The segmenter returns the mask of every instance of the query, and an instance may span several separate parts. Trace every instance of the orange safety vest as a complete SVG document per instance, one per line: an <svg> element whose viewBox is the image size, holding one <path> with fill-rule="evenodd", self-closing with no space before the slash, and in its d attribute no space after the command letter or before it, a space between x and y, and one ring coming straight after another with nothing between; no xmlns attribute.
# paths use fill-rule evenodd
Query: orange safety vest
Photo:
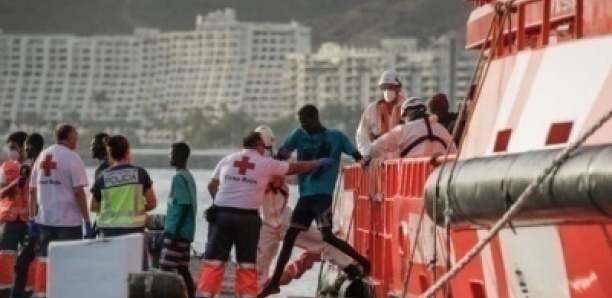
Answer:
<svg viewBox="0 0 612 298"><path fill-rule="evenodd" d="M6 192L4 196L0 200L0 221L15 221L20 218L23 221L27 221L29 217L29 213L27 195L28 186L24 185L23 187L16 186L10 191ZM15 161L10 160L3 163L1 171L2 170L6 178L6 185L8 185L20 177L20 171L21 167L19 163Z"/></svg>
<svg viewBox="0 0 612 298"><path fill-rule="evenodd" d="M391 113L390 113L384 100L379 100L376 107L377 111L378 119L380 127L380 134L378 137L383 135L388 132L393 128L400 123L401 118L400 111L400 106L396 105L392 107Z"/></svg>

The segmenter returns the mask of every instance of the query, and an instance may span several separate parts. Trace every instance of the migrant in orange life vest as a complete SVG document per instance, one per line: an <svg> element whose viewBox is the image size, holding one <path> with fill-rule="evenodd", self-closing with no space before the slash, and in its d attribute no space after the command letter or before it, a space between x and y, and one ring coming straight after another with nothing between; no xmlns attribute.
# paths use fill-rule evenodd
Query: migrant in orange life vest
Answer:
<svg viewBox="0 0 612 298"><path fill-rule="evenodd" d="M0 295L4 295L10 292L14 279L13 267L16 259L18 245L23 242L28 230L27 225L27 221L29 216L27 190L27 178L29 174L29 166L20 164L24 158L23 147L27 134L23 132L14 132L7 139L7 144L9 149L8 156L8 160L2 164L0 171L0 280Z"/></svg>

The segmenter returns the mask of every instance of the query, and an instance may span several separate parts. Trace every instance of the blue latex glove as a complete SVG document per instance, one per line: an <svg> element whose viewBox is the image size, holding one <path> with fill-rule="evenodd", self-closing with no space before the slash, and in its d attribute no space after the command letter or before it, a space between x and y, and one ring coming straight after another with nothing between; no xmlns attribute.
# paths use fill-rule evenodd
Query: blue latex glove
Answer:
<svg viewBox="0 0 612 298"><path fill-rule="evenodd" d="M32 237L39 237L40 235L40 233L37 225L34 219L27 220L28 232Z"/></svg>
<svg viewBox="0 0 612 298"><path fill-rule="evenodd" d="M281 147L276 155L277 159L282 160L284 161L289 159L290 158L292 154L292 150L289 149L284 147Z"/></svg>
<svg viewBox="0 0 612 298"><path fill-rule="evenodd" d="M366 169L369 168L371 161L372 161L372 157L368 155L369 156L366 156L362 159L360 163L361 163L362 167Z"/></svg>
<svg viewBox="0 0 612 298"><path fill-rule="evenodd" d="M323 158L319 159L320 165L321 166L328 166L333 164L336 163L335 159L328 157Z"/></svg>
<svg viewBox="0 0 612 298"><path fill-rule="evenodd" d="M24 187L27 180L28 179L24 176L20 175L17 179L17 183L18 187L22 188Z"/></svg>
<svg viewBox="0 0 612 298"><path fill-rule="evenodd" d="M85 233L84 238L87 239L94 239L95 237L95 232L93 228L92 224L90 221L86 221L85 224Z"/></svg>

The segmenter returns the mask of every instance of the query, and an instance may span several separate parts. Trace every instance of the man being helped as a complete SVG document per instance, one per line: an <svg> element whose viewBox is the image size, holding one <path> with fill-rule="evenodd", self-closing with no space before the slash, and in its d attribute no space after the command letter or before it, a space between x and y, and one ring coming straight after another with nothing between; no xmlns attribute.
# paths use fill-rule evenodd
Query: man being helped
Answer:
<svg viewBox="0 0 612 298"><path fill-rule="evenodd" d="M39 242L39 232L33 220L29 220L29 232L25 239L25 243L16 260L14 269L15 273L15 279L11 293L11 298L20 298L29 297L33 290L36 262L32 262L36 259L36 253L35 249ZM26 158L21 171L22 175L28 175L28 181L25 185L29 185L29 176L32 166L36 161L44 145L43 137L37 133L32 133L26 138L24 147ZM29 187L25 186L23 191L24 191ZM29 293L26 294L26 289Z"/></svg>
<svg viewBox="0 0 612 298"><path fill-rule="evenodd" d="M261 211L263 223L260 232L257 257L258 285L262 290L269 275L269 268L278 251L280 243L290 225L292 209L287 205L288 201L289 189L283 177L275 177L271 181L266 190ZM345 271L351 276L360 275L360 270L353 263L352 259L335 248L323 241L320 233L313 229L309 229L303 233L300 233L296 240L296 246L306 250L299 260L287 267L281 278L281 283L286 284L293 278L299 278L306 270L310 269L315 261L320 260L321 255ZM260 133L266 146L266 156L272 157L273 153L274 134L271 128L263 125L256 128L255 131Z"/></svg>
<svg viewBox="0 0 612 298"><path fill-rule="evenodd" d="M7 137L6 142L8 149L8 160L3 163L0 172L0 286L0 297L9 297L11 287L13 283L13 267L19 244L23 244L23 242L28 230L27 226L28 214L28 198L26 188L27 179L29 175L29 171L22 174L22 170L27 169L23 166L25 161L24 145L27 134L24 132L14 132Z"/></svg>
<svg viewBox="0 0 612 298"><path fill-rule="evenodd" d="M436 122L430 121L425 105L419 98L411 98L402 105L402 115L406 122L405 124L396 127L373 143L371 153L373 154L365 159L384 157L387 153L392 152L399 153L400 157L419 157L432 156L436 154L444 154L449 145L449 153L456 153L456 148L450 135L446 129L440 124Z"/></svg>
<svg viewBox="0 0 612 298"><path fill-rule="evenodd" d="M41 242L38 254L38 261L35 280L35 297L46 297L46 279L47 275L46 260L49 243L55 241L83 239L83 223L86 231L85 237L94 237L93 231L88 211L84 188L88 183L84 164L79 155L75 152L78 140L78 134L75 126L68 124L59 124L55 131L56 143L43 151L33 168L31 179L32 214L37 215L35 220L40 232Z"/></svg>
<svg viewBox="0 0 612 298"><path fill-rule="evenodd" d="M293 150L297 149L297 155L298 161L315 160L319 158L331 158L336 161L332 166L315 170L306 174L298 175L300 197L291 218L291 226L286 233L280 255L278 259L274 273L270 281L257 297L263 297L280 292L279 285L283 270L288 261L297 237L300 232L308 230L312 223L316 219L324 241L356 260L362 266L364 274L369 274L370 268L370 262L356 251L347 243L337 238L332 232L333 215L332 210L332 196L338 175L340 164L341 153L349 154L357 161L363 159L361 155L350 142L344 134L338 131L327 129L320 124L318 109L312 105L305 105L298 112L301 128L294 130L286 139L279 151L279 158L288 159Z"/></svg>
<svg viewBox="0 0 612 298"><path fill-rule="evenodd" d="M114 135L108 139L107 148L113 165L101 173L95 182L92 189L93 197L91 204L91 211L99 213L96 220L102 235L106 237L118 236L133 233L144 233L146 217L146 212L155 209L157 202L149 174L142 168L131 164L129 141L123 135Z"/></svg>
<svg viewBox="0 0 612 298"><path fill-rule="evenodd" d="M208 213L207 219L211 221L209 238L204 255L204 263L197 290L197 297L211 297L220 293L225 264L228 260L231 249L235 246L236 258L238 265L236 272L235 292L238 297L253 297L258 294L257 279L257 272L255 267L261 222L258 210L261 206L265 190L273 176L280 176L306 172L318 167L333 164L334 160L326 158L305 162L291 163L284 162L262 156L265 152L265 145L259 133L253 131L243 139L243 151L224 157L215 168L208 188L215 205L216 215Z"/></svg>
<svg viewBox="0 0 612 298"><path fill-rule="evenodd" d="M359 125L356 132L356 141L359 152L363 155L369 155L371 145L377 138L386 133L401 122L400 106L406 99L406 95L402 88L402 84L397 71L390 69L382 73L379 82L379 86L383 92L383 97L377 101L369 104L363 112Z"/></svg>
<svg viewBox="0 0 612 298"><path fill-rule="evenodd" d="M170 156L170 165L176 168L177 172L172 179L166 214L164 237L162 251L160 257L160 269L163 271L171 271L176 269L179 274L183 277L187 290L189 298L195 298L195 287L194 282L189 270L190 254L190 246L194 239L195 227L195 214L197 210L197 192L195 180L190 172L186 167L188 158L190 154L190 148L186 143L180 142L172 145Z"/></svg>

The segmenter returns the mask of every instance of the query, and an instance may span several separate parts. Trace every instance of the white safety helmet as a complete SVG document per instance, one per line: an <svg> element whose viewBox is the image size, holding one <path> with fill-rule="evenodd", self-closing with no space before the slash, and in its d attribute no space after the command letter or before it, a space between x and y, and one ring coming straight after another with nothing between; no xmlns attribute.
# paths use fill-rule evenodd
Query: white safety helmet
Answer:
<svg viewBox="0 0 612 298"><path fill-rule="evenodd" d="M379 82L379 86L382 86L383 84L402 85L400 80L399 78L399 74L396 70L392 69L391 69L384 71L381 75Z"/></svg>
<svg viewBox="0 0 612 298"><path fill-rule="evenodd" d="M424 102L420 98L416 97L410 97L410 98L402 103L401 107L402 115L404 115L405 114L407 110L420 110L424 111L426 110L426 106Z"/></svg>
<svg viewBox="0 0 612 298"><path fill-rule="evenodd" d="M266 147L272 147L274 142L274 133L272 129L269 126L265 125L261 125L256 128L255 131L256 132L260 133Z"/></svg>

